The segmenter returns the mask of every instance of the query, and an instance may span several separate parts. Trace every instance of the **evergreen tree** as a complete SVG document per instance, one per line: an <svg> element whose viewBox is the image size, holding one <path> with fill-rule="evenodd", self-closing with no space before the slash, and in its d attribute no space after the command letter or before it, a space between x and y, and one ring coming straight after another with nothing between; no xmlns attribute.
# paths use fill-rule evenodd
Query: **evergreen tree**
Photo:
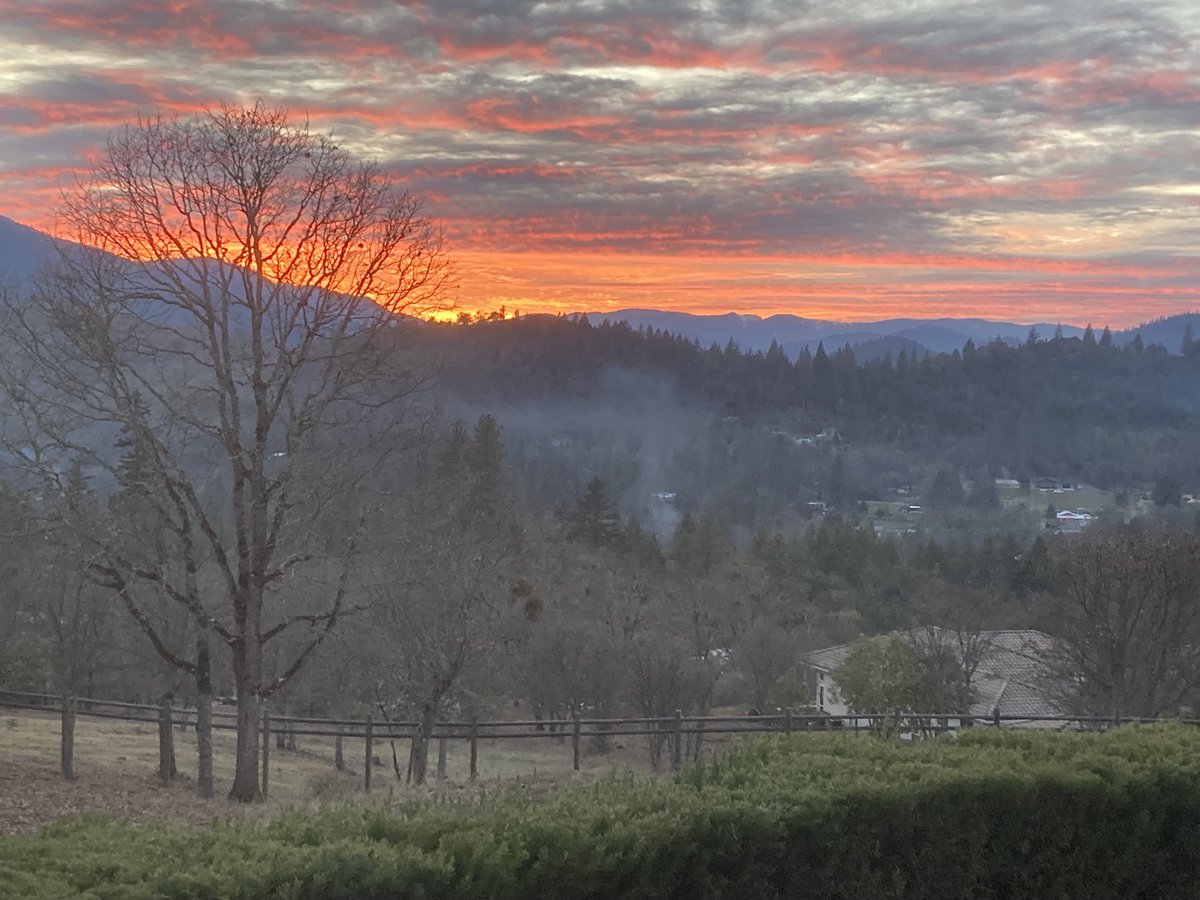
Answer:
<svg viewBox="0 0 1200 900"><path fill-rule="evenodd" d="M957 473L952 468L942 467L935 475L928 492L927 501L931 508L940 509L945 509L961 505L963 500L961 481Z"/></svg>
<svg viewBox="0 0 1200 900"><path fill-rule="evenodd" d="M1099 342L1099 347L1105 349L1112 348L1113 344L1113 338L1110 328L1106 325L1102 332Z"/></svg>
<svg viewBox="0 0 1200 900"><path fill-rule="evenodd" d="M851 499L847 483L844 462L840 453L836 453L833 457L827 483L827 501L829 506L835 509L843 509L849 504Z"/></svg>
<svg viewBox="0 0 1200 900"><path fill-rule="evenodd" d="M1185 356L1190 356L1196 354L1197 348L1192 324L1189 320L1185 325L1181 345L1181 354Z"/></svg>
<svg viewBox="0 0 1200 900"><path fill-rule="evenodd" d="M620 519L615 510L615 505L607 493L603 480L597 476L589 482L583 494L577 499L570 521L569 537L597 546L612 546L617 542L620 528Z"/></svg>
<svg viewBox="0 0 1200 900"><path fill-rule="evenodd" d="M669 556L681 565L688 574L700 576L707 575L716 568L725 557L729 541L724 527L716 516L708 509L698 519L686 514L675 531Z"/></svg>
<svg viewBox="0 0 1200 900"><path fill-rule="evenodd" d="M973 479L972 486L967 499L967 504L974 508L982 510L990 510L1000 508L1000 499L994 480L986 469L981 469Z"/></svg>
<svg viewBox="0 0 1200 900"><path fill-rule="evenodd" d="M469 466L470 504L477 514L494 515L504 507L507 495L503 469L503 457L504 453L499 427L492 416L485 414L478 420L471 443L466 449L466 460Z"/></svg>
<svg viewBox="0 0 1200 900"><path fill-rule="evenodd" d="M470 441L465 425L461 420L457 420L451 427L450 432L443 442L437 457L437 474L439 478L446 481L459 479L464 475Z"/></svg>
<svg viewBox="0 0 1200 900"><path fill-rule="evenodd" d="M1180 482L1172 476L1161 476L1154 484L1151 497L1156 506L1162 508L1170 505L1180 507L1182 503L1182 488Z"/></svg>
<svg viewBox="0 0 1200 900"><path fill-rule="evenodd" d="M1092 325L1089 323L1086 328L1083 337L1083 345L1090 348L1096 346L1096 339Z"/></svg>
<svg viewBox="0 0 1200 900"><path fill-rule="evenodd" d="M813 358L812 371L815 376L827 374L831 368L831 364L822 342L818 342L818 346Z"/></svg>

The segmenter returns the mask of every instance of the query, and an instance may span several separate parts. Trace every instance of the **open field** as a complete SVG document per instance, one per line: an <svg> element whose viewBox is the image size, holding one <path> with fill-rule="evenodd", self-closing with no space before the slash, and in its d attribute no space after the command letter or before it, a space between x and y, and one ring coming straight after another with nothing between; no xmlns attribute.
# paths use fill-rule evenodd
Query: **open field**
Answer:
<svg viewBox="0 0 1200 900"><path fill-rule="evenodd" d="M1020 488L1004 487L997 489L1002 502L1005 506L1021 506L1042 514L1048 505L1053 504L1058 511L1067 509L1090 512L1094 515L1103 511L1118 508L1114 492L1090 488L1058 491L1028 490Z"/></svg>
<svg viewBox="0 0 1200 900"><path fill-rule="evenodd" d="M233 731L214 731L215 797L207 802L194 795L195 733L174 731L177 765L182 775L167 787L157 781L157 727L149 724L90 719L82 715L76 720L75 781L64 783L59 774L59 718L53 713L0 710L0 834L34 832L65 814L97 813L135 822L169 822L202 823L226 819L266 820L282 808L306 807L349 800L368 803L428 797L449 802L474 802L486 792L513 786L533 794L548 791L560 784L584 784L615 773L650 774L641 740L615 741L607 754L584 753L580 773L573 772L570 739L555 737L502 741L479 741L479 781L470 784L466 742L448 742L446 782L417 789L394 778L389 741L377 741L374 748L377 761L371 795L362 793L363 744L358 740L345 740L346 772L335 771L333 739L301 736L296 751L278 750L272 744L269 801L248 807L223 799L232 781L235 740ZM402 772L407 760L408 743L396 741L395 749ZM437 750L431 747L431 770Z"/></svg>

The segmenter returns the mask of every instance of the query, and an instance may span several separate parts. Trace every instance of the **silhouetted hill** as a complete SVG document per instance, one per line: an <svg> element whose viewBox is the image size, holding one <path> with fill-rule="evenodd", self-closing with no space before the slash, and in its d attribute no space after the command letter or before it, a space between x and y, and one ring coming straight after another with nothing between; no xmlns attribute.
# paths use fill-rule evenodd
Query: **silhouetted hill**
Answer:
<svg viewBox="0 0 1200 900"><path fill-rule="evenodd" d="M1145 345L1160 344L1171 353L1180 353L1186 328L1190 325L1195 339L1200 339L1200 313L1185 313L1154 320L1114 334L1115 341L1119 344L1127 344L1140 334Z"/></svg>
<svg viewBox="0 0 1200 900"><path fill-rule="evenodd" d="M961 319L945 318L934 319L898 318L870 322L850 323L780 314L765 318L742 314L704 315L657 310L629 309L603 313L588 313L588 320L593 323L625 321L635 328L644 327L660 330L699 341L705 347L715 343L722 347L731 340L745 351L766 350L774 340L792 357L806 346L812 353L822 341L828 350L849 344L853 347L882 337L897 336L908 339L933 352L951 352L962 347L968 339L982 345L998 338L1010 344L1023 343L1033 328L1044 339L1051 338L1059 327L1065 337L1081 337L1084 329L1077 326L1048 323L1023 324L974 318Z"/></svg>

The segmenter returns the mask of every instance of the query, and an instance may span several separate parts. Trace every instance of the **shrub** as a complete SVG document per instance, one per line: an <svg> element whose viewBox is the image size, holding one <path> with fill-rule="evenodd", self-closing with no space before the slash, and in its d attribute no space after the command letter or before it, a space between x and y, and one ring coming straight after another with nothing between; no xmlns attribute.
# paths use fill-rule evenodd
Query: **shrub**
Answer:
<svg viewBox="0 0 1200 900"><path fill-rule="evenodd" d="M36 837L0 839L0 896L39 898L422 898L719 898L1031 898L1200 898L1200 730L1178 727L1124 728L1105 735L1006 733L983 731L904 747L838 735L801 735L753 741L725 758L687 770L674 780L633 785L614 781L536 801L504 795L480 809L413 805L388 809L344 806L313 814L286 813L267 826L220 825L205 829L114 825L86 819L62 821Z"/></svg>

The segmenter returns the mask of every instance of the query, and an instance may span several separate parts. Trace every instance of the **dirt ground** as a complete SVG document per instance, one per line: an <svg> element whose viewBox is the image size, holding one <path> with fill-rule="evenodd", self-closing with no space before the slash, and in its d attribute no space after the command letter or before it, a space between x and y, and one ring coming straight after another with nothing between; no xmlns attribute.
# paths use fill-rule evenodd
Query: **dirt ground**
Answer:
<svg viewBox="0 0 1200 900"><path fill-rule="evenodd" d="M468 777L468 749L464 742L448 743L447 781L420 789L405 785L394 777L389 741L376 742L372 793L362 792L362 743L348 738L345 743L346 772L335 771L332 739L301 737L296 751L272 749L269 801L248 806L224 800L231 782L235 743L233 732L219 731L214 734L215 798L205 801L194 795L195 732L175 732L175 749L180 778L166 786L157 781L157 729L155 725L78 717L76 726L75 779L66 783L59 774L59 720L54 714L0 709L0 834L34 833L64 815L92 813L138 823L166 822L202 824L231 819L265 821L282 808L307 808L344 801L382 803L413 799L473 803L492 791L514 787L539 794L564 785L582 784L610 775L645 776L649 771L641 743L616 746L607 754L585 754L581 773L572 772L571 742L553 737L504 742L480 741L478 782L471 784ZM407 758L407 743L396 742L395 751L402 768Z"/></svg>

